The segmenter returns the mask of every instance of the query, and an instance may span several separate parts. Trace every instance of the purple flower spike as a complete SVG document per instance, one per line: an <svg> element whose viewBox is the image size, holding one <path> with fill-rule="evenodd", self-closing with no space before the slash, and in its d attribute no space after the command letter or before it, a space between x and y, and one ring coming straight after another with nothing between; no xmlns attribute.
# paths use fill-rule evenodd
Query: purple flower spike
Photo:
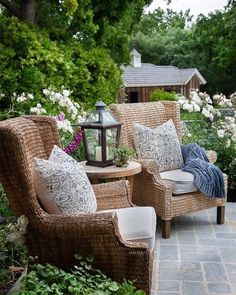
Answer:
<svg viewBox="0 0 236 295"><path fill-rule="evenodd" d="M72 141L68 146L63 149L67 154L69 154L75 151L82 141L83 139L83 134L81 129L79 128L75 134Z"/></svg>

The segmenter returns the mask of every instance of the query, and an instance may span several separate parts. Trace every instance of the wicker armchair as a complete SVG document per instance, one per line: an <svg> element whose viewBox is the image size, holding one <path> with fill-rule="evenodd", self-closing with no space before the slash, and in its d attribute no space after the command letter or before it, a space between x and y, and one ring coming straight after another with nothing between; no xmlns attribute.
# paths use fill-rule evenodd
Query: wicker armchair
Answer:
<svg viewBox="0 0 236 295"><path fill-rule="evenodd" d="M120 234L117 221L117 215L113 212L103 213L81 214L77 216L47 214L39 204L33 185L32 174L33 157L48 158L54 144L60 145L59 135L55 121L49 117L41 116L25 116L0 122L0 179L9 200L11 207L17 216L24 214L29 218L29 224L26 236L26 244L32 257L38 256L38 263L52 263L67 270L76 263L74 255L78 253L84 256L94 256L94 266L100 269L117 281L123 281L123 279L136 280L135 285L139 288L144 289L149 295L150 289L153 254L146 243L124 241ZM118 181L93 186L97 199L98 211L108 209L130 207L132 205L129 199L129 189L126 181Z"/></svg>
<svg viewBox="0 0 236 295"><path fill-rule="evenodd" d="M162 238L169 238L171 229L171 219L177 216L195 212L213 207L217 207L217 223L221 224L224 223L225 207L226 198L222 199L208 198L201 193L197 192L180 195L177 197L173 197L171 185L166 181L161 179L159 172L159 168L155 160L140 159L142 166L142 172L134 177L132 201L138 205L146 205L154 207L157 215L161 218L162 228ZM122 123L121 134L121 145L123 145L135 148L133 138L133 122L139 123L149 127L154 128L172 118L176 128L179 140L181 142L182 136L181 131L180 110L177 102L166 102L155 102L128 104L112 104L110 107L112 114ZM216 152L209 152L208 157L212 163L216 160ZM227 176L224 174L225 182L225 189L227 189Z"/></svg>

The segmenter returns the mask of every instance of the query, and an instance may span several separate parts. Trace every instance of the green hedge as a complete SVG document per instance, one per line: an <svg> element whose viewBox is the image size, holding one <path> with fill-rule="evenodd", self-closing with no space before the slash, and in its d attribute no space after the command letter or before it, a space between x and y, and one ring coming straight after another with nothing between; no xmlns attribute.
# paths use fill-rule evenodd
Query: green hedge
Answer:
<svg viewBox="0 0 236 295"><path fill-rule="evenodd" d="M13 93L19 94L23 92L28 93L33 93L36 98L42 95L42 89L51 87L56 90L60 90L62 86L73 91L72 99L85 102L89 105L93 105L96 101L101 99L107 104L115 101L118 90L121 84L121 74L119 68L113 61L106 50L101 48L95 48L87 51L76 39L72 38L66 43L55 42L50 40L47 32L43 32L28 24L19 22L17 19L0 16L0 93L6 94L1 100L1 107L8 107Z"/></svg>

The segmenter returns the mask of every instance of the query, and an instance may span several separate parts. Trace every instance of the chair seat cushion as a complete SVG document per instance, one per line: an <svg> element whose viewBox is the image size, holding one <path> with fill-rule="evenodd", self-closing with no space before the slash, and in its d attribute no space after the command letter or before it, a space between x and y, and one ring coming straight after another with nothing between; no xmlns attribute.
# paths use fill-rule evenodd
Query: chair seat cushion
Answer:
<svg viewBox="0 0 236 295"><path fill-rule="evenodd" d="M156 216L154 208L150 207L132 207L128 208L114 209L108 210L104 210L101 212L112 212L112 211L116 212L118 220L118 224L121 236L124 240L132 242L143 242L147 243L152 251L154 248L155 241L156 223Z"/></svg>
<svg viewBox="0 0 236 295"><path fill-rule="evenodd" d="M36 193L42 205L47 212L51 214L73 214L95 212L97 208L96 198L92 187L82 165L75 160L58 147L55 145L48 160L35 158L34 177L34 182Z"/></svg>
<svg viewBox="0 0 236 295"><path fill-rule="evenodd" d="M195 184L194 183L194 175L191 173L183 171L180 169L175 169L177 170L173 170L162 172L160 174L161 178L168 181L172 186L172 192L174 195L178 195L188 193L194 192L198 190Z"/></svg>

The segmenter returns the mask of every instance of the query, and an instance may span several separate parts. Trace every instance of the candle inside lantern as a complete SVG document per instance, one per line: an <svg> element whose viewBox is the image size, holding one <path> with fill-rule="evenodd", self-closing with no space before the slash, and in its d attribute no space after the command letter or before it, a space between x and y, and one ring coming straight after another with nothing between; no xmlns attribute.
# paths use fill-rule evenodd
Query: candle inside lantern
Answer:
<svg viewBox="0 0 236 295"><path fill-rule="evenodd" d="M102 161L102 148L101 146L97 146L96 148L95 146L95 160L98 161ZM106 159L110 158L109 157L109 149L110 148L106 147Z"/></svg>
<svg viewBox="0 0 236 295"><path fill-rule="evenodd" d="M95 160L97 161L101 161L102 159L102 153L101 146L97 146L95 149Z"/></svg>

